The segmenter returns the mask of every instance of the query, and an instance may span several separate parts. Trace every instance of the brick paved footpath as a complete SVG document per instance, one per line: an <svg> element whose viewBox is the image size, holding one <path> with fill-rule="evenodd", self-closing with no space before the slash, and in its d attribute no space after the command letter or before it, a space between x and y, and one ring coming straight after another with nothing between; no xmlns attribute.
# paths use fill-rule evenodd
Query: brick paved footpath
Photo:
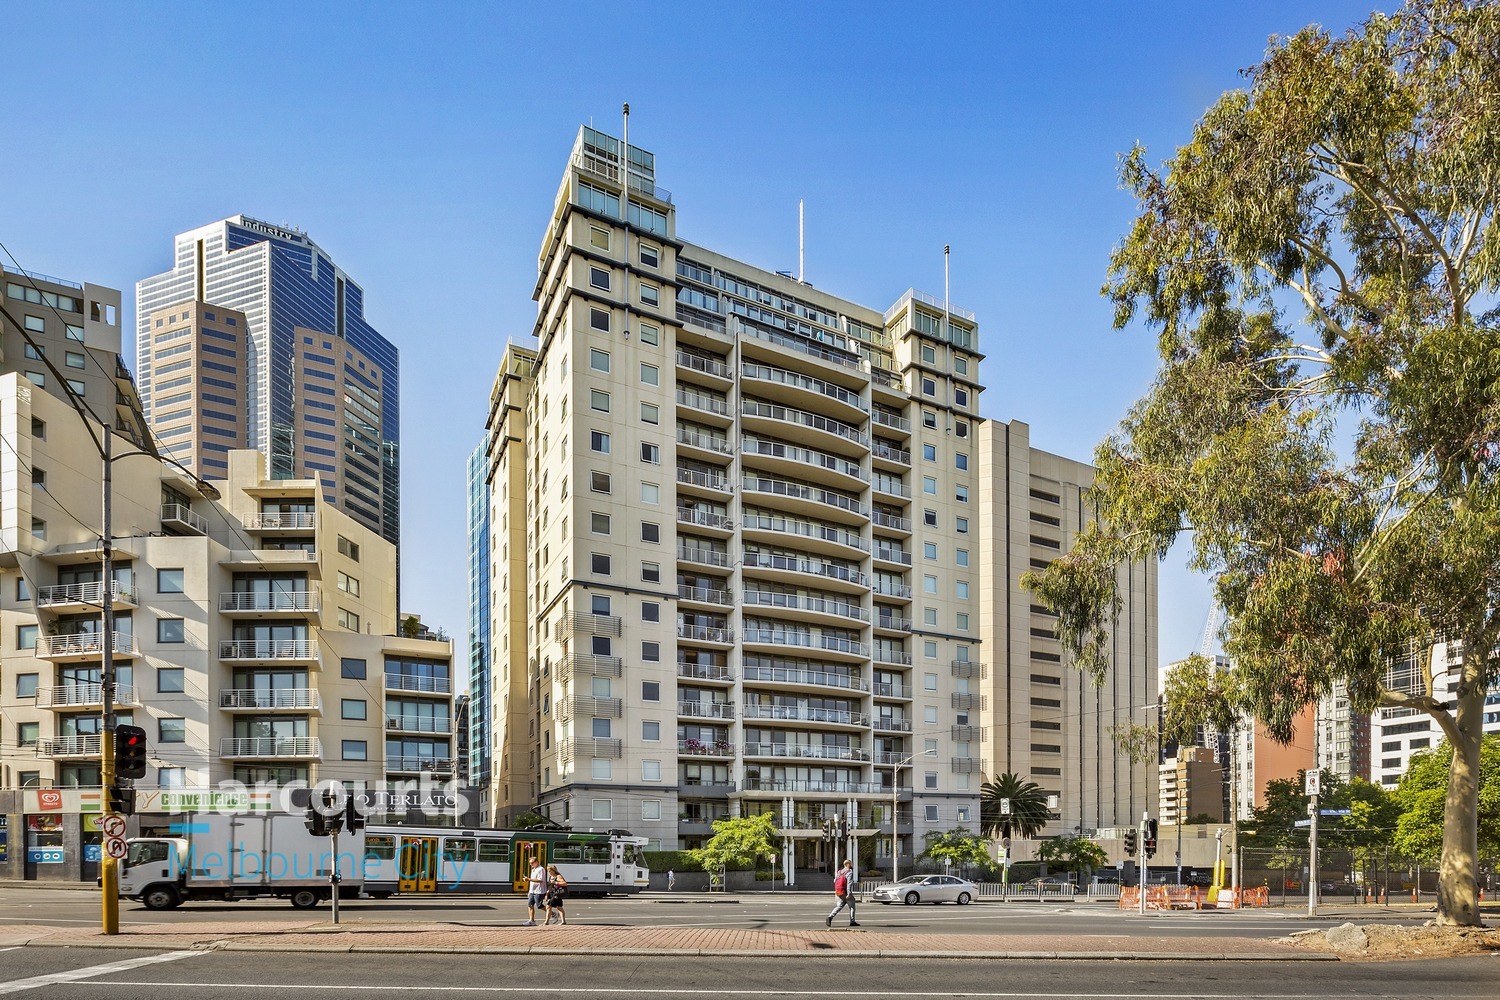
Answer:
<svg viewBox="0 0 1500 1000"><path fill-rule="evenodd" d="M345 920L339 927L323 920L292 924L284 921L171 924L132 924L119 935L105 937L96 929L31 925L0 925L0 947L37 946L268 951L525 954L718 955L753 956L809 954L855 957L935 957L950 958L1203 960L1328 960L1334 957L1263 940L1221 937L1170 937L1019 935L944 935L836 928L783 930L633 926L575 924L545 927L468 927L460 924Z"/></svg>

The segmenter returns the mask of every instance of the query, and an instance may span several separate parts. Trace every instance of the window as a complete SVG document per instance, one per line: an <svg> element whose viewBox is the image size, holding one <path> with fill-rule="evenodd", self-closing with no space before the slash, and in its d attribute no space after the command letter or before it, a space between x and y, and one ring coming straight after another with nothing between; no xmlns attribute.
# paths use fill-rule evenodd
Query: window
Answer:
<svg viewBox="0 0 1500 1000"><path fill-rule="evenodd" d="M31 424L31 432L33 437L42 440L46 440L46 421L37 418L33 418Z"/></svg>
<svg viewBox="0 0 1500 1000"><path fill-rule="evenodd" d="M921 391L924 396L934 397L936 394L936 380L924 376L921 380Z"/></svg>
<svg viewBox="0 0 1500 1000"><path fill-rule="evenodd" d="M185 643L185 623L183 618L166 618L157 620L157 643Z"/></svg>
<svg viewBox="0 0 1500 1000"><path fill-rule="evenodd" d="M660 450L658 445L646 442L642 442L640 446L640 455L642 463L656 465L660 464Z"/></svg>
<svg viewBox="0 0 1500 1000"><path fill-rule="evenodd" d="M955 596L960 599L967 599L969 596L969 582L960 580L955 582Z"/></svg>
<svg viewBox="0 0 1500 1000"><path fill-rule="evenodd" d="M590 777L594 780L612 780L612 761L607 758L593 758L591 762Z"/></svg>
<svg viewBox="0 0 1500 1000"><path fill-rule="evenodd" d="M923 593L934 594L938 593L938 582L936 576L928 574L923 576Z"/></svg>
<svg viewBox="0 0 1500 1000"><path fill-rule="evenodd" d="M590 447L592 451L603 454L609 454L611 449L610 446L610 435L605 432L594 430L590 430Z"/></svg>
<svg viewBox="0 0 1500 1000"><path fill-rule="evenodd" d="M594 226L590 226L590 241L591 245L599 249L608 250L610 247L610 234L608 230Z"/></svg>
<svg viewBox="0 0 1500 1000"><path fill-rule="evenodd" d="M361 629L361 620L360 615L339 607L337 617L337 622L340 627L353 632L359 632Z"/></svg>
<svg viewBox="0 0 1500 1000"><path fill-rule="evenodd" d="M924 657L927 659L936 659L938 654L938 643L934 640L924 640L923 646L924 650Z"/></svg>
<svg viewBox="0 0 1500 1000"><path fill-rule="evenodd" d="M597 615L607 615L611 614L612 605L611 598L607 595L597 595L591 595L591 613Z"/></svg>
<svg viewBox="0 0 1500 1000"><path fill-rule="evenodd" d="M22 673L16 675L16 698L35 698L38 689L39 673ZM34 648L34 640L33 647L22 647L25 648Z"/></svg>
<svg viewBox="0 0 1500 1000"><path fill-rule="evenodd" d="M157 593L184 593L184 569L176 568L174 569L157 569Z"/></svg>
<svg viewBox="0 0 1500 1000"><path fill-rule="evenodd" d="M609 474L593 470L590 474L590 488L592 492L603 494L607 495L611 493L611 478Z"/></svg>
<svg viewBox="0 0 1500 1000"><path fill-rule="evenodd" d="M923 522L924 526L937 528L938 524L938 520L937 511L930 509L924 509L923 516Z"/></svg>
<svg viewBox="0 0 1500 1000"><path fill-rule="evenodd" d="M589 283L591 287L603 290L608 291L610 287L610 275L609 271L603 268L595 266L590 266L589 271Z"/></svg>
<svg viewBox="0 0 1500 1000"><path fill-rule="evenodd" d="M641 607L641 620L644 622L660 622L660 605L654 602L642 602Z"/></svg>
<svg viewBox="0 0 1500 1000"><path fill-rule="evenodd" d="M969 470L969 458L967 454L963 453L955 453L955 465L958 470Z"/></svg>
<svg viewBox="0 0 1500 1000"><path fill-rule="evenodd" d="M661 762L658 760L642 760L642 781L662 781Z"/></svg>
<svg viewBox="0 0 1500 1000"><path fill-rule="evenodd" d="M47 533L47 524L44 519L33 517L31 520L31 532L34 537L40 540L45 540Z"/></svg>
<svg viewBox="0 0 1500 1000"><path fill-rule="evenodd" d="M648 562L642 561L641 577L643 582L659 583L661 578L660 564L655 562Z"/></svg>
<svg viewBox="0 0 1500 1000"><path fill-rule="evenodd" d="M363 761L368 759L368 742L364 740L341 740L341 747L342 759L349 760Z"/></svg>
<svg viewBox="0 0 1500 1000"><path fill-rule="evenodd" d="M639 261L642 265L653 268L659 267L659 250L657 247L643 243L638 244L639 252Z"/></svg>
<svg viewBox="0 0 1500 1000"><path fill-rule="evenodd" d="M642 697L644 701L653 702L660 702L660 683L656 681L642 681Z"/></svg>
<svg viewBox="0 0 1500 1000"><path fill-rule="evenodd" d="M969 422L960 420L955 422L954 430L957 437L964 438L969 436Z"/></svg>
<svg viewBox="0 0 1500 1000"><path fill-rule="evenodd" d="M929 476L923 476L923 493L929 495L937 495L937 481L935 477Z"/></svg>
<svg viewBox="0 0 1500 1000"><path fill-rule="evenodd" d="M924 678L923 687L925 692L936 692L938 689L938 675L933 672L928 672L923 674Z"/></svg>
<svg viewBox="0 0 1500 1000"><path fill-rule="evenodd" d="M31 485L35 488L46 489L46 471L38 467L33 467L31 471Z"/></svg>
<svg viewBox="0 0 1500 1000"><path fill-rule="evenodd" d="M589 353L590 365L590 369L607 374L610 370L610 356L608 352L590 347Z"/></svg>
<svg viewBox="0 0 1500 1000"><path fill-rule="evenodd" d="M924 807L925 813L925 820L929 822L936 822L939 818L939 807L935 805L927 805ZM930 788L936 788L935 775L930 775L934 783L926 786Z"/></svg>
<svg viewBox="0 0 1500 1000"><path fill-rule="evenodd" d="M45 388L46 382L45 375L41 373L28 370L25 374L26 378L39 388Z"/></svg>
<svg viewBox="0 0 1500 1000"><path fill-rule="evenodd" d="M606 333L610 332L610 315L607 310L592 308L590 311L590 328L596 331Z"/></svg>
<svg viewBox="0 0 1500 1000"><path fill-rule="evenodd" d="M661 804L659 800L651 799L641 800L641 817L643 821L660 821Z"/></svg>
<svg viewBox="0 0 1500 1000"><path fill-rule="evenodd" d="M955 498L958 502L969 503L969 487L966 485L955 485Z"/></svg>
<svg viewBox="0 0 1500 1000"><path fill-rule="evenodd" d="M969 520L965 517L958 517L955 521L955 529L957 533L963 534L967 534L969 530Z"/></svg>
<svg viewBox="0 0 1500 1000"><path fill-rule="evenodd" d="M642 739L646 742L656 742L660 740L660 721L643 721L642 726Z"/></svg>
<svg viewBox="0 0 1500 1000"><path fill-rule="evenodd" d="M921 361L925 364L932 365L936 365L936 350L934 346L930 345L922 345L920 351Z"/></svg>
<svg viewBox="0 0 1500 1000"><path fill-rule="evenodd" d="M953 398L955 407L966 408L969 404L969 395L968 390L962 388L954 387Z"/></svg>
<svg viewBox="0 0 1500 1000"><path fill-rule="evenodd" d="M591 735L595 738L609 738L611 735L612 724L610 719L606 718L593 718L591 721Z"/></svg>
<svg viewBox="0 0 1500 1000"><path fill-rule="evenodd" d="M936 627L938 623L938 609L930 607L923 608L923 621L925 626L930 627Z"/></svg>
<svg viewBox="0 0 1500 1000"><path fill-rule="evenodd" d="M659 369L657 366L641 362L640 369L641 384L655 386L660 385L659 376Z"/></svg>
<svg viewBox="0 0 1500 1000"><path fill-rule="evenodd" d="M25 359L34 360L42 360L44 355L42 350L28 343L23 346L23 355Z"/></svg>
<svg viewBox="0 0 1500 1000"><path fill-rule="evenodd" d="M339 554L344 556L353 561L358 562L360 558L360 545L340 535L337 540L337 550Z"/></svg>
<svg viewBox="0 0 1500 1000"><path fill-rule="evenodd" d="M170 743L186 743L186 724L184 718L160 718L158 722L158 742L163 744Z"/></svg>
<svg viewBox="0 0 1500 1000"><path fill-rule="evenodd" d="M362 680L367 678L367 667L365 659L341 657L341 677L347 679L353 679Z"/></svg>
<svg viewBox="0 0 1500 1000"><path fill-rule="evenodd" d="M609 576L611 571L611 558L608 554L591 553L591 572L596 575Z"/></svg>
<svg viewBox="0 0 1500 1000"><path fill-rule="evenodd" d="M18 743L22 747L32 747L36 745L40 737L40 723L35 721L29 722L19 722L17 726Z"/></svg>
<svg viewBox="0 0 1500 1000"><path fill-rule="evenodd" d="M337 585L339 590L350 594L357 597L360 595L360 580L356 578L351 577L341 571L337 573Z"/></svg>
<svg viewBox="0 0 1500 1000"><path fill-rule="evenodd" d="M969 550L961 548L956 550L955 557L956 565L962 567L966 567L970 565L969 556Z"/></svg>
<svg viewBox="0 0 1500 1000"><path fill-rule="evenodd" d="M640 324L640 337L642 344L654 346L659 345L659 329L654 326L646 324Z"/></svg>
<svg viewBox="0 0 1500 1000"><path fill-rule="evenodd" d="M924 777L924 787L927 789L937 789L938 785L938 776L936 772L925 772ZM935 818L937 806L928 806L931 815Z"/></svg>
<svg viewBox="0 0 1500 1000"><path fill-rule="evenodd" d="M612 812L612 800L606 799L593 799L591 802L591 818L596 821L609 821L613 819Z"/></svg>
<svg viewBox="0 0 1500 1000"><path fill-rule="evenodd" d="M593 655L598 656L612 656L612 638L605 636L591 636L590 650Z"/></svg>
<svg viewBox="0 0 1500 1000"><path fill-rule="evenodd" d="M937 427L937 416L935 411L927 410L922 410L922 424L925 428L934 429Z"/></svg>
<svg viewBox="0 0 1500 1000"><path fill-rule="evenodd" d="M591 532L598 535L607 536L611 534L611 520L610 515L596 511L590 513L590 520Z"/></svg>
<svg viewBox="0 0 1500 1000"><path fill-rule="evenodd" d="M928 560L936 560L938 556L938 546L936 542L926 542L924 545L924 558Z"/></svg>
<svg viewBox="0 0 1500 1000"><path fill-rule="evenodd" d="M641 482L640 497L642 503L656 505L660 503L660 489L658 484L646 482Z"/></svg>
<svg viewBox="0 0 1500 1000"><path fill-rule="evenodd" d="M659 642L653 641L642 641L642 660L648 662L660 662L660 646Z"/></svg>
<svg viewBox="0 0 1500 1000"><path fill-rule="evenodd" d="M659 544L660 540L660 528L658 524L651 522L641 522L641 540L646 543Z"/></svg>
<svg viewBox="0 0 1500 1000"><path fill-rule="evenodd" d="M596 389L590 389L590 405L593 410L606 413L610 412L610 396L608 392Z"/></svg>
<svg viewBox="0 0 1500 1000"><path fill-rule="evenodd" d="M935 445L929 444L923 444L923 457L925 461L936 462L936 449Z"/></svg>
<svg viewBox="0 0 1500 1000"><path fill-rule="evenodd" d="M970 616L966 613L958 613L956 616L956 627L958 631L967 632L970 626L969 621Z"/></svg>
<svg viewBox="0 0 1500 1000"><path fill-rule="evenodd" d="M185 692L185 672L183 667L162 667L157 669L157 689L159 693L180 693Z"/></svg>
<svg viewBox="0 0 1500 1000"><path fill-rule="evenodd" d="M641 419L643 423L655 425L659 424L659 407L655 404L642 402L641 405Z"/></svg>
<svg viewBox="0 0 1500 1000"><path fill-rule="evenodd" d="M65 363L67 367L77 369L84 369L86 365L85 356L81 353L69 351L65 353Z"/></svg>

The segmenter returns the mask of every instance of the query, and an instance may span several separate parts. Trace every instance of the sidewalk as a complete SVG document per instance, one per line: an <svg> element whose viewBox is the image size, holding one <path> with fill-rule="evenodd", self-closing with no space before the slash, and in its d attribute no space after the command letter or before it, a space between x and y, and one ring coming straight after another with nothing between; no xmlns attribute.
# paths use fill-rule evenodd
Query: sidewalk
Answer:
<svg viewBox="0 0 1500 1000"><path fill-rule="evenodd" d="M256 951L512 954L543 955L609 954L635 956L783 956L801 954L843 957L1113 960L1248 961L1334 961L1335 957L1267 941L1241 938L1019 935L939 935L866 930L762 930L633 926L472 927L459 923L401 923L347 921L337 927L325 921L205 923L188 927L181 924L134 924L117 936L105 937L96 929L26 925L0 925L0 948L22 946L93 947L163 950L186 949Z"/></svg>

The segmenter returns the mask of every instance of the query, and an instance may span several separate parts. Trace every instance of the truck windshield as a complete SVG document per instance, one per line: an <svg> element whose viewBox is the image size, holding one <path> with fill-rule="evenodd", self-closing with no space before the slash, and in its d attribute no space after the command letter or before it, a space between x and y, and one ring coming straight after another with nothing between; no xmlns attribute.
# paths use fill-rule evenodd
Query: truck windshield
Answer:
<svg viewBox="0 0 1500 1000"><path fill-rule="evenodd" d="M167 860L169 852L169 843L162 841L131 841L124 866L130 867L153 862L163 862Z"/></svg>

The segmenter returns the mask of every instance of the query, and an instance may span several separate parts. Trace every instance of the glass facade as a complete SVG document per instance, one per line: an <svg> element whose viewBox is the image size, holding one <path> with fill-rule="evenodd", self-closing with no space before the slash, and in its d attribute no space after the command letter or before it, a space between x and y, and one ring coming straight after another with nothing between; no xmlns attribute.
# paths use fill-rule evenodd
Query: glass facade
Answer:
<svg viewBox="0 0 1500 1000"><path fill-rule="evenodd" d="M489 654L490 624L490 522L485 470L486 444L482 441L469 457L467 470L468 510L469 609L468 622L470 657L469 678L470 709L468 714L469 730L470 779L475 786L486 787L490 779L489 728L490 659Z"/></svg>

